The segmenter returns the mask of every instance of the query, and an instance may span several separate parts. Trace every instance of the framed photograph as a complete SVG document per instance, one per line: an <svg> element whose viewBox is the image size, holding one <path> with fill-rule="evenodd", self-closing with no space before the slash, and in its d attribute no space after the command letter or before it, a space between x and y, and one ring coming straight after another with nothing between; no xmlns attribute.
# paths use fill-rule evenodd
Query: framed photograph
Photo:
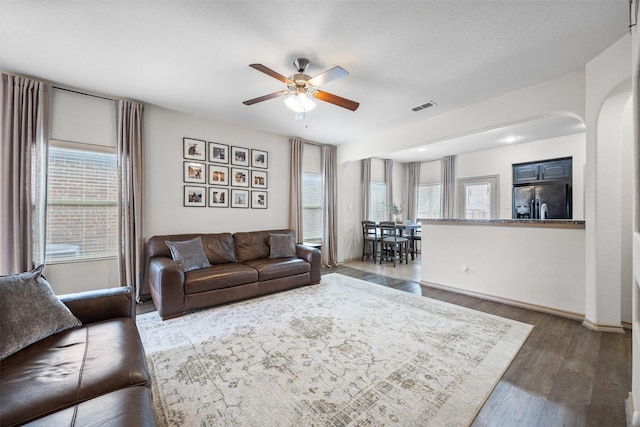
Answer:
<svg viewBox="0 0 640 427"><path fill-rule="evenodd" d="M249 208L249 190L231 189L231 208Z"/></svg>
<svg viewBox="0 0 640 427"><path fill-rule="evenodd" d="M209 142L209 162L216 163L220 163L229 164L229 145L221 144L213 142Z"/></svg>
<svg viewBox="0 0 640 427"><path fill-rule="evenodd" d="M250 163L249 160L249 149L245 148L232 146L231 149L231 165L244 166L248 167Z"/></svg>
<svg viewBox="0 0 640 427"><path fill-rule="evenodd" d="M251 191L251 208L256 209L266 209L267 207L267 192L265 191Z"/></svg>
<svg viewBox="0 0 640 427"><path fill-rule="evenodd" d="M225 208L229 206L229 191L227 188L223 188L209 187L209 207L225 207Z"/></svg>
<svg viewBox="0 0 640 427"><path fill-rule="evenodd" d="M266 189L267 187L267 171L257 170L251 170L251 187L253 188L257 188Z"/></svg>
<svg viewBox="0 0 640 427"><path fill-rule="evenodd" d="M208 183L212 185L229 185L229 168L224 166L210 165L209 164Z"/></svg>
<svg viewBox="0 0 640 427"><path fill-rule="evenodd" d="M183 140L183 155L184 159L204 161L206 160L206 141L189 138L184 137Z"/></svg>
<svg viewBox="0 0 640 427"><path fill-rule="evenodd" d="M231 168L231 185L241 187L249 187L249 170L241 168Z"/></svg>
<svg viewBox="0 0 640 427"><path fill-rule="evenodd" d="M191 183L206 183L206 166L204 163L188 162L184 162L184 182Z"/></svg>
<svg viewBox="0 0 640 427"><path fill-rule="evenodd" d="M252 149L251 152L251 166L255 168L264 168L264 169L268 168L268 152L264 151Z"/></svg>
<svg viewBox="0 0 640 427"><path fill-rule="evenodd" d="M184 186L184 207L206 207L206 188L197 186Z"/></svg>

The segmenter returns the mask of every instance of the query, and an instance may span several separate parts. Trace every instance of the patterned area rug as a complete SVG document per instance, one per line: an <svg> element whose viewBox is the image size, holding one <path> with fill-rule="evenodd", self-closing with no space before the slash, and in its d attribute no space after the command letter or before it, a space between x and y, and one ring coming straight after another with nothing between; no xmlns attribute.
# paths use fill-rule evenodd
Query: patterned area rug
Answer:
<svg viewBox="0 0 640 427"><path fill-rule="evenodd" d="M532 326L388 288L337 274L323 275L321 284L297 289L247 301L191 313L176 319L161 321L156 312L140 315L137 319L153 380L153 395L157 421L160 426L459 426L469 425L531 331Z"/></svg>

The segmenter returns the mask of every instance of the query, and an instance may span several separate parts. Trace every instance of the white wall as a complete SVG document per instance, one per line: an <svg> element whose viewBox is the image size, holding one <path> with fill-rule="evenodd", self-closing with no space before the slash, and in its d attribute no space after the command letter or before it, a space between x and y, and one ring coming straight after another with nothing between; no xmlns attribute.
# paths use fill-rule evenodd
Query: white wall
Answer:
<svg viewBox="0 0 640 427"><path fill-rule="evenodd" d="M585 242L586 276L585 325L596 329L619 328L622 320L621 300L622 296L623 258L622 234L629 231L623 223L622 200L632 195L623 195L623 180L633 180L633 175L622 176L623 166L622 156L624 136L623 121L624 110L631 93L631 45L629 36L625 36L586 65L586 76L585 123L587 127L586 140L585 218L587 225Z"/></svg>
<svg viewBox="0 0 640 427"><path fill-rule="evenodd" d="M581 317L584 313L584 261L584 229L566 229L503 225L424 223L421 261L422 281L429 284L442 285L450 289L552 309L561 314ZM469 266L465 272L462 266Z"/></svg>
<svg viewBox="0 0 640 427"><path fill-rule="evenodd" d="M231 232L281 228L289 228L289 197L290 145L287 137L263 132L216 121L175 112L156 106L146 105L144 113L145 131L145 206L143 230L145 239L155 235L196 232ZM187 137L247 148L268 151L268 209L211 208L207 207L183 207L183 137Z"/></svg>

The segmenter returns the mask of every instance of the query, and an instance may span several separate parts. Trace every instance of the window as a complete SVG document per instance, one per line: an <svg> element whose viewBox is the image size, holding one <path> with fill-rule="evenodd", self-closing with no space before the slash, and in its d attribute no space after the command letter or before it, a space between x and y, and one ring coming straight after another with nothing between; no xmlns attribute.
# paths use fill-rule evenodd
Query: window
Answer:
<svg viewBox="0 0 640 427"><path fill-rule="evenodd" d="M438 184L421 184L418 188L418 199L417 218L440 218L441 194L441 184L437 183Z"/></svg>
<svg viewBox="0 0 640 427"><path fill-rule="evenodd" d="M302 180L303 182L302 196L303 218L303 237L305 242L322 243L323 225L323 206L324 192L322 175L318 173L303 172Z"/></svg>
<svg viewBox="0 0 640 427"><path fill-rule="evenodd" d="M459 200L460 218L467 219L489 219L498 217L498 176L491 176L487 177L482 177L459 179Z"/></svg>
<svg viewBox="0 0 640 427"><path fill-rule="evenodd" d="M386 195L386 184L382 182L371 182L370 212L370 220L375 221L384 221L388 220L387 206Z"/></svg>
<svg viewBox="0 0 640 427"><path fill-rule="evenodd" d="M118 207L118 188L117 165L115 150L111 148L74 143L51 141L49 152L48 177L46 262L50 262L113 257L118 256L119 232Z"/></svg>

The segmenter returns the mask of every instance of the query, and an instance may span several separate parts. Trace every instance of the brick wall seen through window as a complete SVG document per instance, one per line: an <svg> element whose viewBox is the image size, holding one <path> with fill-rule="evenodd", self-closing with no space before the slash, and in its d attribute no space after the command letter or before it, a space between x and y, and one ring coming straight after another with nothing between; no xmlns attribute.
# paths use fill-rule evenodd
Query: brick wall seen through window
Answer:
<svg viewBox="0 0 640 427"><path fill-rule="evenodd" d="M118 256L118 185L116 156L113 150L109 151L86 149L84 144L78 144L79 148L71 148L67 145L59 146L52 142L49 150L48 181L46 262L66 260L103 258Z"/></svg>

